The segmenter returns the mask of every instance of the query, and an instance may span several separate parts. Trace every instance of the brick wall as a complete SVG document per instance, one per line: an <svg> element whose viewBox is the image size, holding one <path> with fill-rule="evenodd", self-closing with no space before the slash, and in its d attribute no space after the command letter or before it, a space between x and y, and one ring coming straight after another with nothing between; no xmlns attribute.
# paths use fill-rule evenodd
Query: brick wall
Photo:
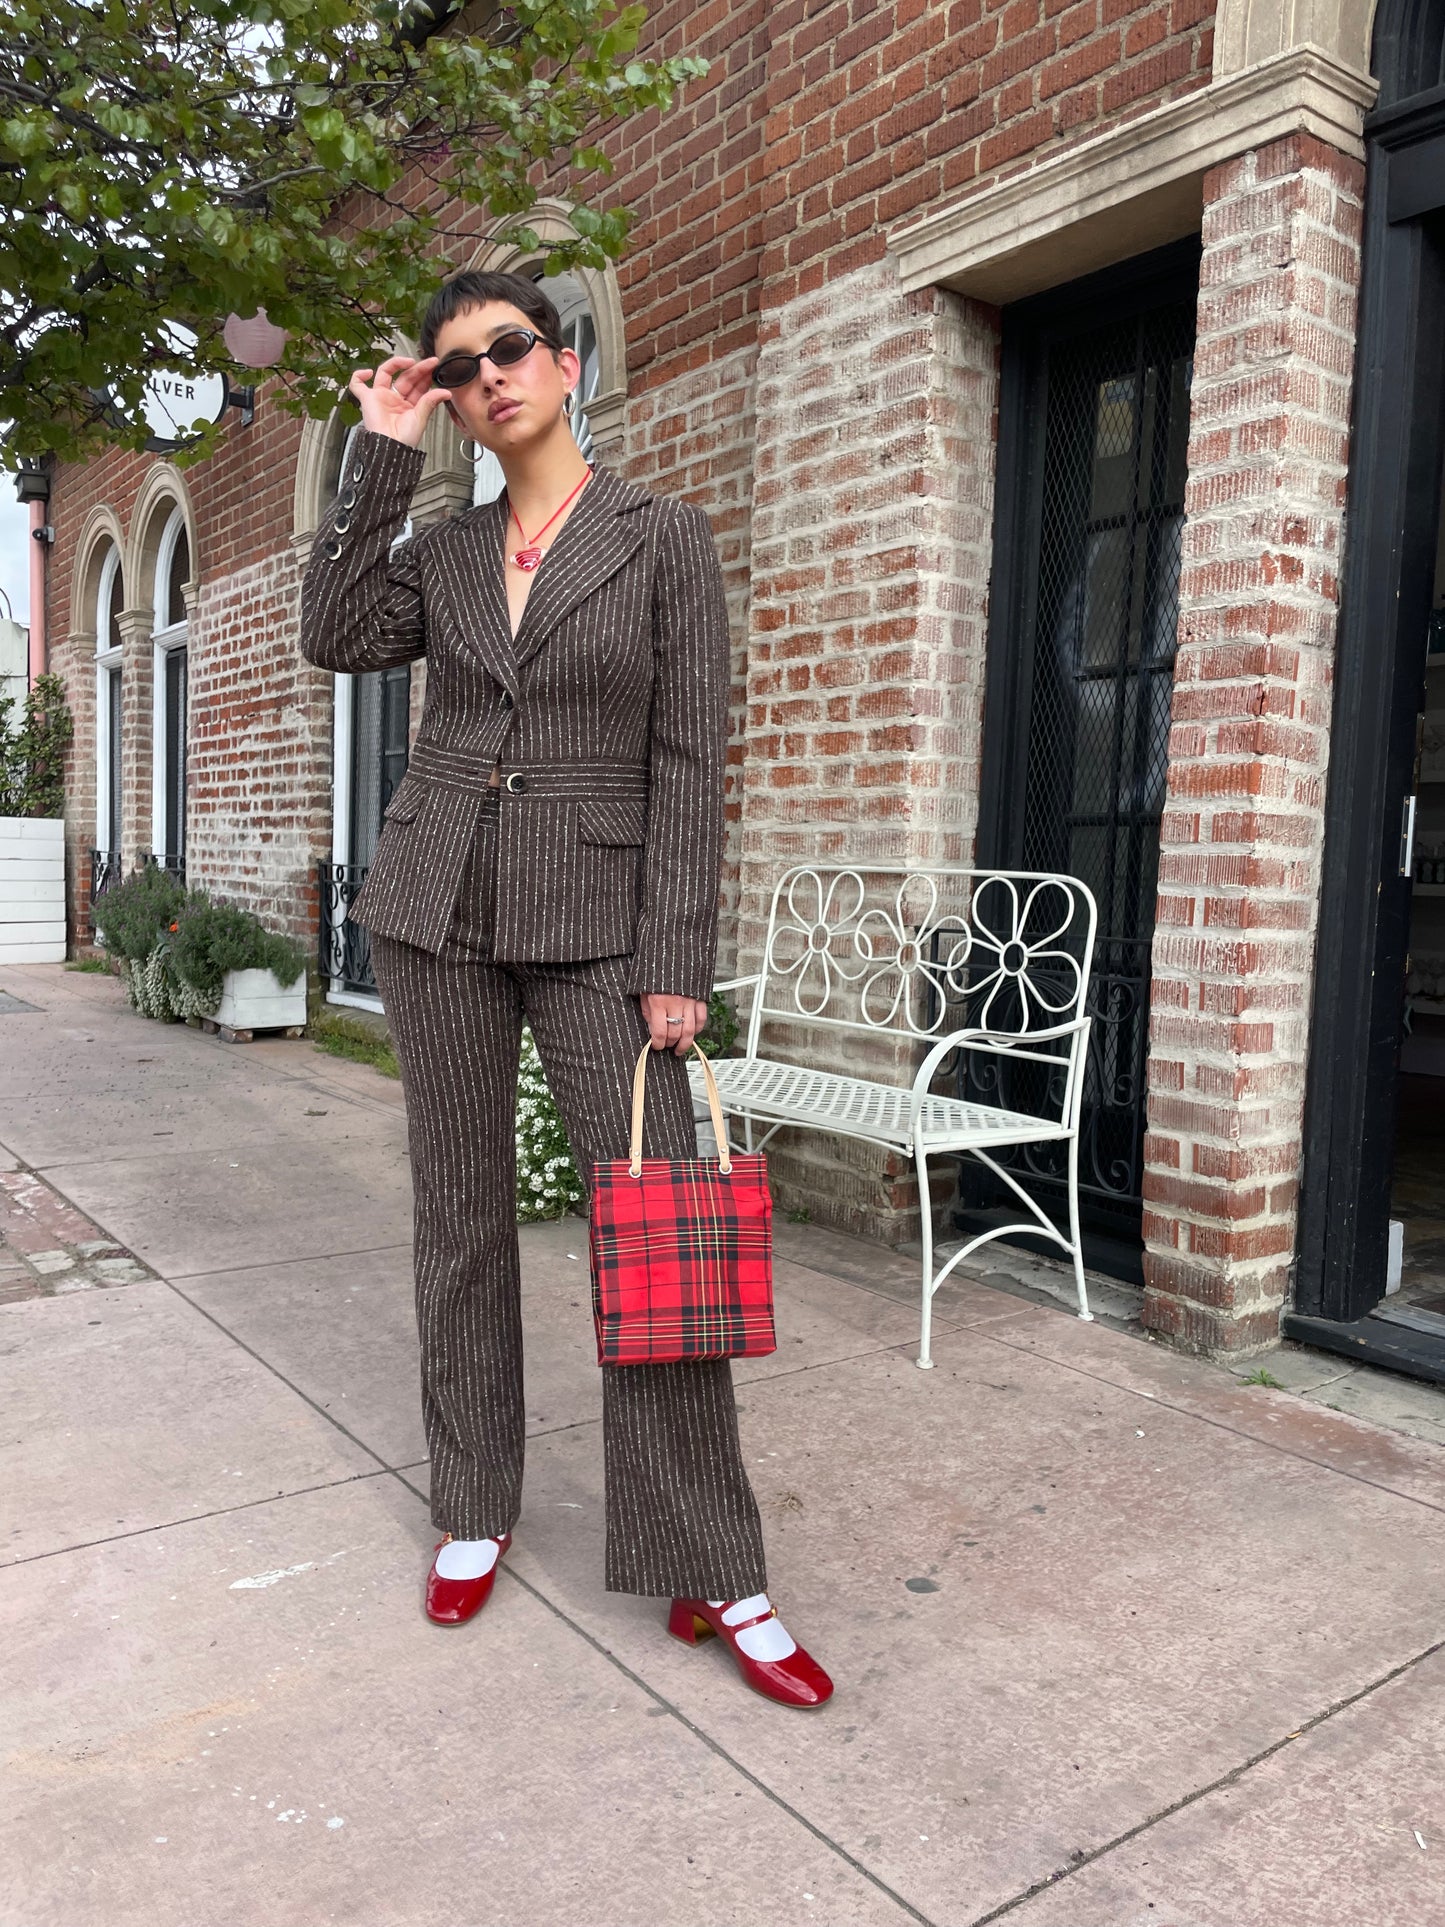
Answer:
<svg viewBox="0 0 1445 1927"><path fill-rule="evenodd" d="M1316 929L1361 229L1363 168L1310 138L1297 136L1212 171L1206 191L1174 706L1155 944L1146 1186L1146 1322L1188 1346L1239 1351L1273 1342L1291 1279L1312 967Z"/></svg>
<svg viewBox="0 0 1445 1927"><path fill-rule="evenodd" d="M727 804L728 835L724 861L718 977L735 975L741 853L743 744L750 586L754 427L754 356L750 349L709 358L664 385L646 388L632 400L627 416L625 449L616 464L625 474L661 494L677 495L701 503L709 515L723 570L733 636L731 717Z"/></svg>
<svg viewBox="0 0 1445 1927"><path fill-rule="evenodd" d="M745 970L759 962L772 886L788 865L811 858L868 864L966 864L972 855L979 773L987 587L991 544L998 345L995 313L941 290L902 296L885 263L856 271L765 313L759 357L747 702L743 750L743 846L739 952ZM917 1197L910 1169L856 1142L794 1134L777 1138L771 1166L784 1202L807 1200L815 1216L883 1236L898 1236ZM837 1062L837 1034L789 1035L785 1048L823 1062ZM879 1039L873 1055L896 1075L912 1057ZM849 1040L849 1066L863 1070L868 1052Z"/></svg>
<svg viewBox="0 0 1445 1927"><path fill-rule="evenodd" d="M896 0L890 7L852 0L817 7L808 0L787 0L769 11L768 213L783 272L803 276L802 286L883 256L883 228L939 201L1037 160L1053 149L1208 83L1212 53L1213 6L1206 0L1054 0Z"/></svg>
<svg viewBox="0 0 1445 1927"><path fill-rule="evenodd" d="M239 618L225 614L222 584L287 564L299 423L263 402L250 426L233 417L218 456L181 472L196 517L191 570L200 587L189 616L188 649L190 732L189 875L230 901L271 894L270 919L294 929L297 871L254 869L253 884L268 877L265 889L231 888L226 848L239 849L265 825L201 820L203 782L215 737L213 710L226 715L232 702L266 704L276 638L290 616L275 606L257 614L252 647L240 647ZM138 497L158 458L116 450L83 465L61 464L54 473L49 514L57 533L46 584L51 667L65 682L77 726L67 766L66 805L71 941L88 942L89 854L96 835L95 613L76 574L80 536L91 509L104 503L116 512L129 561L146 533L136 526ZM154 680L151 638L154 585L147 571L130 567L124 586L121 846L127 873L156 840L152 817ZM211 664L211 624L224 626L223 667ZM310 703L328 679L297 658L298 670L313 681ZM173 504L153 504L153 516L164 522Z"/></svg>
<svg viewBox="0 0 1445 1927"><path fill-rule="evenodd" d="M289 550L202 586L190 620L187 880L255 912L269 924L311 945L316 933L314 862L331 851L333 678L309 665L298 652L299 577Z"/></svg>

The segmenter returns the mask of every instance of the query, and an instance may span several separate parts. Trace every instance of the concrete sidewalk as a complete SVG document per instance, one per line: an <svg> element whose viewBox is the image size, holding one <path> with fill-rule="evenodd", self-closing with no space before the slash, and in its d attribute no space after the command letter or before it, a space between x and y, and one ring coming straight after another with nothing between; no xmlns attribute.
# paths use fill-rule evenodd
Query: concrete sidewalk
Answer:
<svg viewBox="0 0 1445 1927"><path fill-rule="evenodd" d="M1013 1927L1427 1927L1444 1919L1445 1457L1441 1450L965 1278L939 1295L934 1372L916 1370L915 1272L910 1261L807 1226L778 1225L778 1353L737 1367L744 1440L765 1515L773 1596L839 1684L823 1713L792 1715L747 1693L717 1642L691 1651L664 1636L665 1604L603 1591L599 1376L592 1358L584 1224L524 1229L530 1448L524 1516L492 1603L468 1628L431 1628L419 1600L431 1549L412 1319L405 1119L396 1083L295 1040L238 1046L136 1017L114 979L36 965L0 971L0 1132L9 1268L0 1274L0 1697L0 1922L5 1927L313 1927L610 1927L1009 1921Z"/></svg>

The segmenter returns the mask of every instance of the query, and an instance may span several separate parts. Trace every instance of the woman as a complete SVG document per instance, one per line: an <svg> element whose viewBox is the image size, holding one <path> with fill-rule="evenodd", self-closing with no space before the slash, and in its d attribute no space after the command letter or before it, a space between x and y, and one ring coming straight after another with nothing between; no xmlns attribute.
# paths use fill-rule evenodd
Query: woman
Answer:
<svg viewBox="0 0 1445 1927"><path fill-rule="evenodd" d="M570 425L581 368L541 287L520 275L463 272L443 284L422 321L420 360L397 356L349 381L364 421L303 579L301 647L308 660L335 671L367 672L427 656L425 707L406 775L388 806L378 851L349 916L365 926L402 1073L415 1189L415 1276L433 1522L444 1534L426 1581L426 1613L437 1624L461 1624L485 1605L519 1510L524 1442L513 1104L523 1021L529 1023L581 1172L627 1151L632 1063L650 1039L646 1155L697 1155L686 1055L706 1016L715 955L728 676L728 626L720 567L704 513L585 463ZM767 1596L758 1509L741 1460L730 1366L723 1360L607 1368L603 1376L608 1589L672 1597L669 1630L686 1641L721 1634L749 1685L784 1705L822 1705L832 1682L786 1632ZM496 502L441 522L394 548L423 465L422 432L440 405L474 446L496 454L507 486Z"/></svg>

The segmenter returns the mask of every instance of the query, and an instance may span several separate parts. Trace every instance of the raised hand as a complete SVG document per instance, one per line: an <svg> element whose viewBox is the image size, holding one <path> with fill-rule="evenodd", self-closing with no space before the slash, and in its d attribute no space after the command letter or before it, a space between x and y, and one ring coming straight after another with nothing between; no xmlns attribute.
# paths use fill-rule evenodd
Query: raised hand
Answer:
<svg viewBox="0 0 1445 1927"><path fill-rule="evenodd" d="M392 356L377 369L356 369L346 386L360 404L363 426L413 447L419 445L432 412L450 398L450 390L433 386L431 378L439 358L433 356L419 361L403 356Z"/></svg>

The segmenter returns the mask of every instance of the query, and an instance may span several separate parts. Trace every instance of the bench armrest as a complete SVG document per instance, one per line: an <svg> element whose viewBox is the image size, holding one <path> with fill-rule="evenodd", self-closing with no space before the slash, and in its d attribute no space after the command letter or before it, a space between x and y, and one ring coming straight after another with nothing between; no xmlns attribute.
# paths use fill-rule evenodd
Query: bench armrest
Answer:
<svg viewBox="0 0 1445 1927"><path fill-rule="evenodd" d="M714 993L732 990L759 983L763 974L759 972L751 975L715 982L712 987Z"/></svg>
<svg viewBox="0 0 1445 1927"><path fill-rule="evenodd" d="M938 1066L951 1051L960 1047L986 1050L1003 1057L1019 1057L1066 1067L1069 1073L1061 1122L1074 1116L1081 1083L1082 1050L1092 1019L1086 1014L1068 1023L1026 1033L996 1032L976 1027L959 1029L940 1038L928 1052L914 1080L910 1100L910 1132L915 1135L919 1114ZM1032 1045L1064 1038L1074 1039L1067 1054L1059 1056L1033 1051Z"/></svg>

